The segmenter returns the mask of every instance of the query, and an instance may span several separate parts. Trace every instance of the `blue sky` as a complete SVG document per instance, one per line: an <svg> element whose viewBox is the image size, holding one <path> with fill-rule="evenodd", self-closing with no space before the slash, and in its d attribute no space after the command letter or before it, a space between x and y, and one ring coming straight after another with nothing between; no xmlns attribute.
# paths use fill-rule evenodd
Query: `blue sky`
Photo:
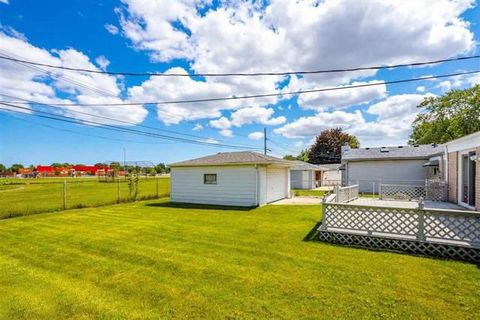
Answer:
<svg viewBox="0 0 480 320"><path fill-rule="evenodd" d="M478 54L480 11L472 1L357 1L328 1L317 3L313 1L228 2L216 1L32 1L0 0L0 53L32 61L91 69L116 71L183 72L259 72L342 68L415 62ZM139 124L197 136L191 139L229 144L262 147L261 131L267 127L271 154L280 155L297 152L308 146L315 135L326 128L339 127L359 137L362 146L406 144L413 119L418 112L416 105L427 96L439 95L451 89L468 87L480 82L478 74L438 80L337 91L330 94L314 94L295 97L181 105L107 107L46 108L31 104L29 108L62 114L82 120L81 112L132 122L132 128ZM164 101L267 93L337 86L374 81L384 81L480 69L479 59L425 67L301 77L219 78L208 79L94 76L71 72L48 75L44 72L6 61L0 61L0 93L12 96L0 98L4 101L13 101L13 97L48 103L62 102L107 103L130 101ZM58 122L18 113L0 110L0 163L46 164L54 162L90 163L123 159L123 148L127 150L127 160L170 162L227 150L221 147L187 144L105 130L101 126L89 127Z"/></svg>

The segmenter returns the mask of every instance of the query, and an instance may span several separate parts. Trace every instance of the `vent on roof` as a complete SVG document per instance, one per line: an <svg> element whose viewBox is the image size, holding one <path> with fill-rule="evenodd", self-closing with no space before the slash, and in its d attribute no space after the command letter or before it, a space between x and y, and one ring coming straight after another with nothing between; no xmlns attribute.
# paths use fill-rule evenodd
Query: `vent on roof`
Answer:
<svg viewBox="0 0 480 320"><path fill-rule="evenodd" d="M438 146L436 145L438 144L434 143L432 145L434 148Z"/></svg>
<svg viewBox="0 0 480 320"><path fill-rule="evenodd" d="M403 146L398 146L398 148L403 148Z"/></svg>
<svg viewBox="0 0 480 320"><path fill-rule="evenodd" d="M386 147L381 147L380 150L380 152L384 153L389 152L389 149Z"/></svg>
<svg viewBox="0 0 480 320"><path fill-rule="evenodd" d="M365 150L370 150L370 148L368 147L366 147Z"/></svg>
<svg viewBox="0 0 480 320"><path fill-rule="evenodd" d="M414 144L413 147L419 147L419 144Z"/></svg>

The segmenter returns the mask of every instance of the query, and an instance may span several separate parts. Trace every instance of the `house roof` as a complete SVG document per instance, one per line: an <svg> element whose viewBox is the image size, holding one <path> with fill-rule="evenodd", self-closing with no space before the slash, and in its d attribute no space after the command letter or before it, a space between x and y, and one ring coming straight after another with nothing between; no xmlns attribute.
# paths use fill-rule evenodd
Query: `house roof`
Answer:
<svg viewBox="0 0 480 320"><path fill-rule="evenodd" d="M347 149L342 151L342 160L356 161L363 160L376 160L399 159L427 159L432 156L438 154L443 153L444 147L434 144L430 145L402 146L374 148L369 148Z"/></svg>
<svg viewBox="0 0 480 320"><path fill-rule="evenodd" d="M293 165L291 161L286 160L250 151L244 151L240 152L225 152L180 162L170 164L170 167L195 166L229 165L244 164L280 164L289 166Z"/></svg>
<svg viewBox="0 0 480 320"><path fill-rule="evenodd" d="M319 167L321 171L330 171L339 170L342 164L341 163L337 163L335 164L318 164L318 168Z"/></svg>
<svg viewBox="0 0 480 320"><path fill-rule="evenodd" d="M297 161L292 161L290 162L292 163L291 170L321 170L321 169L318 165L312 164L302 161L296 160Z"/></svg>

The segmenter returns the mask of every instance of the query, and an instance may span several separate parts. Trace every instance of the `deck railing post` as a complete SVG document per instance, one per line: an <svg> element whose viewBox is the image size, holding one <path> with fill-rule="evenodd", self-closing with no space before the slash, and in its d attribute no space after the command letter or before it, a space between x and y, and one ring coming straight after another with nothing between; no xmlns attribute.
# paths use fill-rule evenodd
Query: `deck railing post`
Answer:
<svg viewBox="0 0 480 320"><path fill-rule="evenodd" d="M425 219L424 210L422 209L418 209L418 215L417 213L418 219L418 232L416 238L421 241L425 241L425 225L424 227Z"/></svg>

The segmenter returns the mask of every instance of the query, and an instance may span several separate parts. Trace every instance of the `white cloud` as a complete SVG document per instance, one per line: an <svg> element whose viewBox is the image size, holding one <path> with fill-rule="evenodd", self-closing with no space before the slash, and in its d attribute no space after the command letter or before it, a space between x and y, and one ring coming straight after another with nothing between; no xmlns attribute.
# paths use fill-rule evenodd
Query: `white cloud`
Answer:
<svg viewBox="0 0 480 320"><path fill-rule="evenodd" d="M66 70L56 70L50 73L44 72L38 68L31 68L7 61L1 60L0 65L0 85L3 93L23 99L44 103L71 103L75 102L84 103L119 103L124 101L120 98L121 89L116 77L103 74L88 74ZM69 67L100 70L90 61L88 56L74 49L54 50L49 51L33 46L24 39L15 37L4 33L0 31L0 52L9 56L54 65L61 65ZM74 112L91 113L95 115L136 123L142 122L148 112L141 106L126 107L122 106L109 106L101 105L95 107L67 106L60 108L52 108L52 111L83 120L90 120L102 123L117 123L119 122L79 114ZM129 112L124 112L127 107Z"/></svg>
<svg viewBox="0 0 480 320"><path fill-rule="evenodd" d="M233 137L233 133L232 130L228 129L223 129L219 131L219 134L225 137Z"/></svg>
<svg viewBox="0 0 480 320"><path fill-rule="evenodd" d="M203 126L201 124L197 123L197 125L196 123L192 130L194 131L198 131L203 129Z"/></svg>
<svg viewBox="0 0 480 320"><path fill-rule="evenodd" d="M377 146L381 144L404 144L411 131L411 123L419 112L418 105L422 102L425 97L434 96L431 94L403 94L388 97L384 100L368 107L366 113L377 117L375 120L367 121L363 113L358 110L351 112L340 111L326 112L320 112L313 116L307 117L302 117L291 122L280 128L274 130L275 133L291 139L300 138L310 138L319 134L322 130L339 127L348 132L357 136L362 144Z"/></svg>
<svg viewBox="0 0 480 320"><path fill-rule="evenodd" d="M303 138L317 135L322 131L326 129L338 127L345 129L349 129L355 126L361 125L365 123L365 120L361 112L357 110L357 111L351 113L343 111L323 112L318 112L315 116L303 117L274 130L274 133L279 134L287 138Z"/></svg>
<svg viewBox="0 0 480 320"><path fill-rule="evenodd" d="M221 118L214 120L212 120L209 122L210 126L219 129L227 129L231 127L232 125L230 121L225 117L221 117Z"/></svg>
<svg viewBox="0 0 480 320"><path fill-rule="evenodd" d="M110 63L110 62L105 56L101 55L96 58L95 61L101 69L105 71L108 66Z"/></svg>
<svg viewBox="0 0 480 320"><path fill-rule="evenodd" d="M403 119L406 117L415 117L418 113L419 109L417 107L424 99L425 97L432 96L431 94L424 95L418 94L403 94L391 96L384 100L368 107L367 112L374 115L377 115L380 120L391 119Z"/></svg>
<svg viewBox="0 0 480 320"><path fill-rule="evenodd" d="M264 5L251 2L222 1L217 8L210 7L210 0L149 1L145 0L124 0L125 8L118 11L123 35L129 39L137 50L145 50L154 61L171 61L175 59L187 59L194 72L248 72L344 68L374 65L403 63L444 58L466 53L474 49L473 34L461 15L474 4L471 0L377 1L349 1L273 0ZM243 95L282 91L277 84L285 79L288 84L283 90L298 88L314 88L346 85L353 82L364 83L363 77L376 75L376 71L307 75L300 79L293 77L289 80L278 76L261 77L209 78L204 82L190 79L149 79L141 85L145 95L139 90L130 96L176 99L203 97ZM328 107L334 109L362 105L385 97L385 85L373 87L308 94L298 98L301 108L323 112ZM278 98L264 98L244 101L167 106L159 106L159 117L167 124L177 123L183 120L220 117L223 110L251 107L262 107L278 102Z"/></svg>
<svg viewBox="0 0 480 320"><path fill-rule="evenodd" d="M5 4L9 4L9 0L0 0L0 2Z"/></svg>
<svg viewBox="0 0 480 320"><path fill-rule="evenodd" d="M274 112L273 108L253 107L246 107L238 110L232 113L231 120L232 124L238 127L240 127L245 124L250 124L254 123L266 125L278 125L286 122L285 116L273 117Z"/></svg>
<svg viewBox="0 0 480 320"><path fill-rule="evenodd" d="M339 109L355 105L360 105L365 104L373 100L382 98L386 96L386 85L381 82L382 81L376 81L364 82L354 82L350 84L355 86L362 85L368 85L375 84L372 86L338 90L326 91L304 94L299 96L298 103L301 108L306 109L321 111L325 110L327 108L332 108ZM316 84L307 82L300 78L293 88L290 86L287 90L308 90L316 88ZM335 88L341 88L345 86L339 86ZM380 85L374 85L378 83Z"/></svg>
<svg viewBox="0 0 480 320"><path fill-rule="evenodd" d="M263 138L264 136L263 132L253 132L249 134L248 137L251 140L259 140Z"/></svg>
<svg viewBox="0 0 480 320"><path fill-rule="evenodd" d="M416 89L417 92L422 93L426 91L426 87L424 86L418 86Z"/></svg>
<svg viewBox="0 0 480 320"><path fill-rule="evenodd" d="M105 24L104 26L107 31L112 34L115 35L119 33L119 28L112 24Z"/></svg>

